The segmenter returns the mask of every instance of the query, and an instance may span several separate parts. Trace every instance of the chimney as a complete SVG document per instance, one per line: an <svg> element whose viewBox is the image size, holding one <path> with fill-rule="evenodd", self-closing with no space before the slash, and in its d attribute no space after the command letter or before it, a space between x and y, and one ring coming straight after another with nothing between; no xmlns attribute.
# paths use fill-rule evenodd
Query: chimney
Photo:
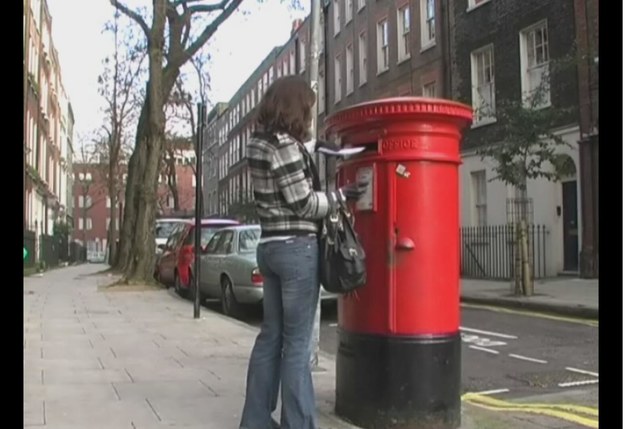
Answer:
<svg viewBox="0 0 625 429"><path fill-rule="evenodd" d="M299 29L303 23L303 20L301 19L295 19L292 23L291 36L293 36Z"/></svg>

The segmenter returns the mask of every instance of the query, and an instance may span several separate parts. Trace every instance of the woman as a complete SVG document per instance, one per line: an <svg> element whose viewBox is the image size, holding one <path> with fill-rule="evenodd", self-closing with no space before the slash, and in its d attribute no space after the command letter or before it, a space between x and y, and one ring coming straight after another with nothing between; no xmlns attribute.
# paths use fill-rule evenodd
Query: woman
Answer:
<svg viewBox="0 0 625 429"><path fill-rule="evenodd" d="M288 76L276 80L269 88L258 106L257 129L247 145L247 161L253 184L256 209L261 225L261 238L257 251L257 262L264 281L264 319L253 349L248 367L246 397L239 429L316 429L316 409L310 365L310 344L317 301L319 295L317 234L320 221L340 199L355 200L365 191L363 185L351 184L337 191L321 192L313 161L304 144L309 139L315 96L308 83L299 76ZM280 386L282 403L281 426L271 419L271 413L275 410ZM319 143L313 146L335 145Z"/></svg>

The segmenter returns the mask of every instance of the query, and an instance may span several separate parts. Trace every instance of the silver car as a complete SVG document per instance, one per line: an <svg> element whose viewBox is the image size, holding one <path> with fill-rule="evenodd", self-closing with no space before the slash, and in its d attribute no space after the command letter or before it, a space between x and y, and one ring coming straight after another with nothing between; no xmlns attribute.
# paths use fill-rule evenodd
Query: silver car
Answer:
<svg viewBox="0 0 625 429"><path fill-rule="evenodd" d="M223 313L230 316L235 317L241 314L241 304L261 304L263 297L263 281L257 265L256 252L261 233L260 225L243 225L223 228L216 232L203 250L200 266L201 273L200 280L200 289L202 298L214 297L220 299ZM322 299L336 299L335 295L322 291Z"/></svg>

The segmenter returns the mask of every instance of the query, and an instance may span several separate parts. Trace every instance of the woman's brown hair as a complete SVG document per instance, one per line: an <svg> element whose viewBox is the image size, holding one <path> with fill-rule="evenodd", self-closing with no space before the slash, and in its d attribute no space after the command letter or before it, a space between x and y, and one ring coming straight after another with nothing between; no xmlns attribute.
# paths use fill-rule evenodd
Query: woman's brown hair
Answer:
<svg viewBox="0 0 625 429"><path fill-rule="evenodd" d="M291 75L277 79L274 83L270 85L260 102L256 119L258 124L263 131L273 133L284 132L303 143L310 137L310 126L312 118L312 110L315 100L315 94L310 87L309 83L300 76Z"/></svg>

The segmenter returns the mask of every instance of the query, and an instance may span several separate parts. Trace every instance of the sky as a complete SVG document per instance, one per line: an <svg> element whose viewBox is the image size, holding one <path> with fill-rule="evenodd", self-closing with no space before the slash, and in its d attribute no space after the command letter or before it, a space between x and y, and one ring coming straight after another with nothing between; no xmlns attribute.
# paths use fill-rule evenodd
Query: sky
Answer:
<svg viewBox="0 0 625 429"><path fill-rule="evenodd" d="M87 136L103 124L102 100L98 93L97 79L102 70L102 59L113 50L112 39L101 33L105 22L112 18L114 9L108 0L47 0L52 19L53 43L58 52L63 84L72 105L75 118L75 140L80 143L81 136ZM272 49L283 44L289 39L292 20L307 15L308 10L292 10L286 1L274 0L265 0L261 3L255 0L244 0L240 9L250 13L236 12L220 26L210 42L211 63L208 67L211 81L211 102L228 101L231 97ZM125 0L129 7L148 6L152 3L148 0ZM208 0L204 3L215 3Z"/></svg>

